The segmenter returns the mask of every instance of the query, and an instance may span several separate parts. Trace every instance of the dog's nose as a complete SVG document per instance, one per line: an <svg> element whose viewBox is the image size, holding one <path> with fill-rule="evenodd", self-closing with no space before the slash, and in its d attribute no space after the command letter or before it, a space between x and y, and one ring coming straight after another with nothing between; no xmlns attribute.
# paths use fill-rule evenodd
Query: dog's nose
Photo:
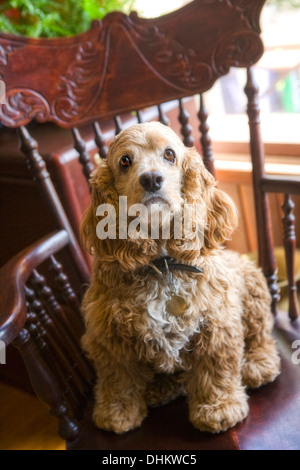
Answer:
<svg viewBox="0 0 300 470"><path fill-rule="evenodd" d="M147 172L142 174L139 179L140 183L144 189L148 192L155 192L159 190L162 186L164 181L164 177L160 172L156 171L151 171L153 172Z"/></svg>

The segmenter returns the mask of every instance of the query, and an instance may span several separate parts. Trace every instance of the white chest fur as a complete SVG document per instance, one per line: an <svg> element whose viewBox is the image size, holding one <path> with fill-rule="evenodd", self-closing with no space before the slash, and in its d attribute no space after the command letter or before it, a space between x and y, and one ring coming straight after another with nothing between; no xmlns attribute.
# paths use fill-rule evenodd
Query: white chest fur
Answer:
<svg viewBox="0 0 300 470"><path fill-rule="evenodd" d="M195 301L195 297L197 290L197 279L192 279L188 282L184 281L179 277L174 276L174 286L176 290L176 295L180 296L186 305L185 311L180 315L173 315L168 312L167 305L171 295L167 277L160 278L153 283L150 296L146 299L143 320L146 332L143 336L144 346L148 346L146 355L149 359L159 370L167 372L173 370L181 365L181 360L180 356L182 351L187 348L192 335L200 331L202 317Z"/></svg>

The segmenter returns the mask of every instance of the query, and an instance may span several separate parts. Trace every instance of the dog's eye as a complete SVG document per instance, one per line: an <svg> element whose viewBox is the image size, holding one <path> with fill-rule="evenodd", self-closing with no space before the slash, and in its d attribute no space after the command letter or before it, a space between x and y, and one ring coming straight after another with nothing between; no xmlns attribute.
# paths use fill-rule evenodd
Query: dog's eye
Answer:
<svg viewBox="0 0 300 470"><path fill-rule="evenodd" d="M129 156L127 155L125 155L121 157L120 162L120 166L123 168L129 168L132 164L132 162Z"/></svg>
<svg viewBox="0 0 300 470"><path fill-rule="evenodd" d="M164 153L164 157L167 161L171 163L175 163L176 159L176 157L175 153L172 149L168 148L167 148Z"/></svg>

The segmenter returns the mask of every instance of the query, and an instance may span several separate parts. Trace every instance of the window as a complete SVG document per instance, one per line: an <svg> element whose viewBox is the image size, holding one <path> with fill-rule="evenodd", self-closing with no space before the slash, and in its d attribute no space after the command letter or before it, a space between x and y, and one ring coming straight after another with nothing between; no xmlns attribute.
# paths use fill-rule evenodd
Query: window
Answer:
<svg viewBox="0 0 300 470"><path fill-rule="evenodd" d="M260 99L262 130L263 140L266 145L266 153L287 157L297 157L297 163L300 164L300 37L299 33L300 15L300 1L288 1L270 0L264 7L261 18L262 37L265 47L265 53L254 69L256 81L260 90ZM247 118L245 111L247 104L243 90L246 80L245 71L240 69L231 69L229 74L221 78L208 94L207 106L210 113L210 123L212 140L224 143L223 147L228 151L244 152L246 147L241 144L248 142L248 133ZM298 2L299 6L292 6ZM278 5L284 3L283 8ZM220 150L218 144L215 149ZM234 94L230 91L234 89ZM230 141L233 145L229 145Z"/></svg>

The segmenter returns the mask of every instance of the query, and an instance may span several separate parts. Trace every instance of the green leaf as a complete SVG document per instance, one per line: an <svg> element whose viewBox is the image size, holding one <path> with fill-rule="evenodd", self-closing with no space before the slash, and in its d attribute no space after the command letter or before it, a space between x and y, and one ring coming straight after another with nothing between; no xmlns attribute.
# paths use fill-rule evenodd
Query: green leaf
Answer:
<svg viewBox="0 0 300 470"><path fill-rule="evenodd" d="M4 15L0 15L0 30L5 33L16 34L18 34L18 32L16 28L14 26Z"/></svg>
<svg viewBox="0 0 300 470"><path fill-rule="evenodd" d="M10 0L0 4L0 30L4 32L11 32L14 34L23 34L34 37L42 36L47 37L64 36L76 34L80 33L88 29L92 20L97 19L101 19L109 12L116 10L128 12L133 4L134 0ZM20 13L20 19L8 17L4 13L11 8L18 9Z"/></svg>

